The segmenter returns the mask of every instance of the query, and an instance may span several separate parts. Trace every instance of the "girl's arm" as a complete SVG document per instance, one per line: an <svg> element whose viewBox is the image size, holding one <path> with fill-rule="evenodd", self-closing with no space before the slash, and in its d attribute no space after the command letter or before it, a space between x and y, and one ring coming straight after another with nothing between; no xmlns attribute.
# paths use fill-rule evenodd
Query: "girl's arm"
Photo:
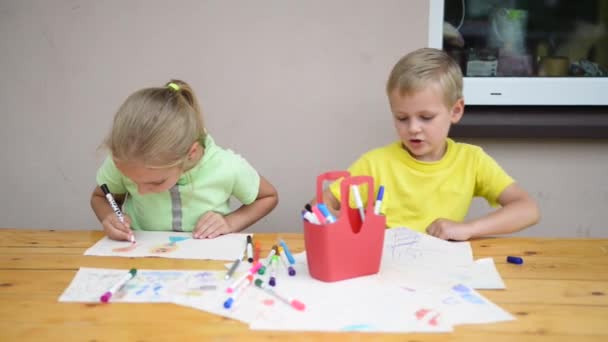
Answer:
<svg viewBox="0 0 608 342"><path fill-rule="evenodd" d="M242 206L233 212L225 216L226 221L233 232L240 232L271 212L276 206L278 202L278 193L271 183L267 181L264 177L260 176L260 182L258 195L252 204Z"/></svg>

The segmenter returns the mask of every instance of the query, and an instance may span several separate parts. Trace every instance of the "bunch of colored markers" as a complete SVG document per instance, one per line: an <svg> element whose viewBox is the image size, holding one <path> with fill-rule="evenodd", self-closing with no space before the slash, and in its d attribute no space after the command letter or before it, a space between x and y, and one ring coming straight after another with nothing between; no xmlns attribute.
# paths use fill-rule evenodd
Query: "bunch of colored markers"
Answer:
<svg viewBox="0 0 608 342"><path fill-rule="evenodd" d="M252 264L252 267L228 286L226 290L229 296L223 303L224 308L228 309L232 308L235 303L252 284L279 300L289 305L295 309L301 311L305 309L305 305L297 300L291 298L278 293L274 288L277 284L277 276L280 262L289 276L295 276L296 272L294 268L295 260L287 245L283 240L279 240L279 244L273 246L266 258L263 260L259 260L260 247L256 242L255 253L253 251L251 236L248 236L246 252L248 262ZM230 268L225 277L226 280L230 279L240 263L240 259L237 259ZM269 276L267 282L262 278L268 270Z"/></svg>
<svg viewBox="0 0 608 342"><path fill-rule="evenodd" d="M324 203L320 203L313 206L306 204L305 209L302 213L302 218L309 222L317 225L326 224L330 224L336 222L336 218L331 213ZM365 210L358 186L356 185L351 185L350 191L354 197L356 205L358 209L361 221L365 221ZM384 186L380 186L377 195L374 208L374 214L380 215L384 194Z"/></svg>

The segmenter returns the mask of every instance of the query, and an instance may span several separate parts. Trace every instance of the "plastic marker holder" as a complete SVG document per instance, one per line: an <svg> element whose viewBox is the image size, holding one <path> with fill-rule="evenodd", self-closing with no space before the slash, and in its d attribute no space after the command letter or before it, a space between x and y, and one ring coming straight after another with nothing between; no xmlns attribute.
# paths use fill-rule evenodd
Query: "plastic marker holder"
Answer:
<svg viewBox="0 0 608 342"><path fill-rule="evenodd" d="M306 307L305 304L297 300L292 298L286 297L277 293L275 290L268 288L264 286L264 282L260 279L256 279L255 281L255 285L259 288L263 290L277 299L285 303L295 309L299 311L304 311Z"/></svg>
<svg viewBox="0 0 608 342"><path fill-rule="evenodd" d="M248 277L246 276L252 275L257 272L260 267L261 267L261 263L257 262L245 273L240 277L233 282L226 290L227 293L231 293L235 291L235 290L239 285L242 282Z"/></svg>
<svg viewBox="0 0 608 342"><path fill-rule="evenodd" d="M104 303L107 303L113 295L115 293L120 289L131 279L137 274L137 269L133 268L125 275L113 286L100 297L100 301Z"/></svg>
<svg viewBox="0 0 608 342"><path fill-rule="evenodd" d="M306 221L303 222L304 228L305 247L309 272L313 278L323 281L330 282L374 274L379 271L386 225L386 217L373 212L373 201L369 200L365 209L366 215L365 221L362 221L358 209L350 208L350 186L367 184L368 198L373 198L374 184L373 178L368 176L359 176L351 177L347 171L335 171L322 174L317 177L316 202L322 202L323 186L324 181L333 181L343 178L340 185L341 195L340 199L341 205L340 217L334 224L316 225Z"/></svg>

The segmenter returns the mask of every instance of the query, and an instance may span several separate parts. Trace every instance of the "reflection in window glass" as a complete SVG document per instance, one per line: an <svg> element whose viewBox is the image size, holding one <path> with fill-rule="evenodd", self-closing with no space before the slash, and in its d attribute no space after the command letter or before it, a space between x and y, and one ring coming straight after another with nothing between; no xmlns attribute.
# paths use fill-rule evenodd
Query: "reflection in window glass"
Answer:
<svg viewBox="0 0 608 342"><path fill-rule="evenodd" d="M464 75L470 77L604 77L608 76L608 0L477 0L445 0L445 6L443 36L443 46L460 64Z"/></svg>

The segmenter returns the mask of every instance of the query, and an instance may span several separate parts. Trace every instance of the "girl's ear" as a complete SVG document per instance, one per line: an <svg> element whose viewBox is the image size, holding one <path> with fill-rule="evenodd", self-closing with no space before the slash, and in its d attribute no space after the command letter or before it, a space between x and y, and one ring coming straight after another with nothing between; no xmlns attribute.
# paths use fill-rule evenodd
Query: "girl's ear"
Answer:
<svg viewBox="0 0 608 342"><path fill-rule="evenodd" d="M460 121L464 113L464 100L463 98L459 98L456 102L451 109L451 123L454 124Z"/></svg>
<svg viewBox="0 0 608 342"><path fill-rule="evenodd" d="M196 158L200 151L201 154L201 158L204 152L204 148L201 146L199 142L194 142L190 148L187 156L188 160L192 160Z"/></svg>

